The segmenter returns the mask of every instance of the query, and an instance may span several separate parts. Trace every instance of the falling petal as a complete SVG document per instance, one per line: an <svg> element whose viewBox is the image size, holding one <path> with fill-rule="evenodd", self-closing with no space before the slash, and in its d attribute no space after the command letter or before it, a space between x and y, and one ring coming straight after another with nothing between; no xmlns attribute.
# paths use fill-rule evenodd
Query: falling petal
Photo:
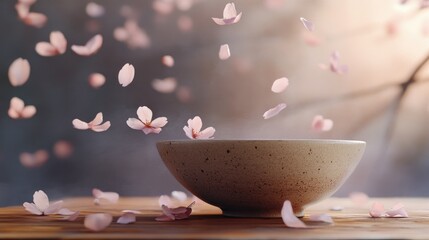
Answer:
<svg viewBox="0 0 429 240"><path fill-rule="evenodd" d="M94 214L90 214L86 216L84 221L84 225L87 229L98 232L108 227L111 223L113 219L112 215L105 213L98 213Z"/></svg>
<svg viewBox="0 0 429 240"><path fill-rule="evenodd" d="M25 167L30 168L36 168L41 166L46 163L49 158L49 153L45 150L39 150L33 153L29 153L25 152L20 154L19 159L20 159L20 163Z"/></svg>
<svg viewBox="0 0 429 240"><path fill-rule="evenodd" d="M229 46L228 44L223 44L225 45L221 45L219 52L219 59L224 60L229 59L231 55L230 51Z"/></svg>
<svg viewBox="0 0 429 240"><path fill-rule="evenodd" d="M187 103L191 101L192 99L192 92L190 88L186 86L181 86L177 89L176 94L176 95L180 102L185 103Z"/></svg>
<svg viewBox="0 0 429 240"><path fill-rule="evenodd" d="M152 87L157 91L161 93L173 93L177 86L177 80L174 78L166 78L164 79L156 79L152 81Z"/></svg>
<svg viewBox="0 0 429 240"><path fill-rule="evenodd" d="M103 43L103 38L99 33L92 38L83 46L78 45L74 45L71 47L74 52L79 55L84 56L90 56L98 52L98 51L101 47Z"/></svg>
<svg viewBox="0 0 429 240"><path fill-rule="evenodd" d="M394 205L390 210L386 211L386 213L389 217L400 218L407 218L409 217L408 214L405 209L403 204L402 203L398 203Z"/></svg>
<svg viewBox="0 0 429 240"><path fill-rule="evenodd" d="M185 32L190 32L193 28L193 22L192 18L186 15L182 15L184 16L180 16L177 21L177 25L180 31Z"/></svg>
<svg viewBox="0 0 429 240"><path fill-rule="evenodd" d="M284 103L282 103L280 104L275 107L270 109L263 114L263 118L265 119L269 119L279 114L282 110L286 108L287 105Z"/></svg>
<svg viewBox="0 0 429 240"><path fill-rule="evenodd" d="M172 195L173 198L181 202L182 202L186 201L188 197L187 197L186 193L185 193L181 191L172 191L171 195Z"/></svg>
<svg viewBox="0 0 429 240"><path fill-rule="evenodd" d="M103 132L108 130L111 126L111 125L110 121L106 121L105 123L98 125L92 127L92 130L95 132Z"/></svg>
<svg viewBox="0 0 429 240"><path fill-rule="evenodd" d="M133 129L138 130L143 130L144 127L145 129L145 126L143 122L138 119L134 118L129 118L126 123L127 123L128 126Z"/></svg>
<svg viewBox="0 0 429 240"><path fill-rule="evenodd" d="M173 67L175 62L174 58L173 57L169 55L166 55L162 57L162 62L165 66L169 67Z"/></svg>
<svg viewBox="0 0 429 240"><path fill-rule="evenodd" d="M104 85L106 81L106 79L104 75L100 73L93 73L89 75L88 80L90 86L96 89L97 89Z"/></svg>
<svg viewBox="0 0 429 240"><path fill-rule="evenodd" d="M118 77L119 83L124 87L128 86L133 80L134 79L135 71L134 66L130 64L126 63L119 72Z"/></svg>
<svg viewBox="0 0 429 240"><path fill-rule="evenodd" d="M308 31L313 32L314 30L314 24L310 21L302 17L301 16L300 20L304 26Z"/></svg>
<svg viewBox="0 0 429 240"><path fill-rule="evenodd" d="M87 15L93 18L97 18L103 16L105 12L105 10L103 6L99 4L93 2L89 2L86 6L86 11Z"/></svg>
<svg viewBox="0 0 429 240"><path fill-rule="evenodd" d="M26 83L30 75L30 65L27 59L19 58L15 60L14 60L10 66L8 72L9 82L10 80L11 85L15 87L17 86L21 86Z"/></svg>
<svg viewBox="0 0 429 240"><path fill-rule="evenodd" d="M334 223L331 216L325 213L321 214L314 214L309 216L309 221L322 222L332 224Z"/></svg>
<svg viewBox="0 0 429 240"><path fill-rule="evenodd" d="M272 92L276 93L280 93L284 91L285 91L289 84L289 80L285 77L283 77L274 81L271 88Z"/></svg>
<svg viewBox="0 0 429 240"><path fill-rule="evenodd" d="M48 19L47 19L46 15L45 15L41 13L30 12L23 18L22 19L23 22L28 25L31 26L38 28L42 28L46 23Z"/></svg>
<svg viewBox="0 0 429 240"><path fill-rule="evenodd" d="M105 200L110 203L117 203L119 199L119 194L115 192L104 192L99 189L95 188L92 191L92 193L95 199L101 200Z"/></svg>
<svg viewBox="0 0 429 240"><path fill-rule="evenodd" d="M130 212L126 212L124 213L123 213L121 217L118 218L117 223L122 224L128 224L136 222L136 217L134 213Z"/></svg>
<svg viewBox="0 0 429 240"><path fill-rule="evenodd" d="M158 200L158 203L160 207L163 205L169 206L170 204L171 206L171 198L167 195L161 195Z"/></svg>
<svg viewBox="0 0 429 240"><path fill-rule="evenodd" d="M329 131L332 129L333 125L333 121L330 119L326 119L321 115L317 115L313 118L312 125L312 129L318 132L324 132Z"/></svg>
<svg viewBox="0 0 429 240"><path fill-rule="evenodd" d="M173 9L173 1L167 0L154 0L152 4L153 9L158 13L162 15L167 15L171 13L172 13Z"/></svg>
<svg viewBox="0 0 429 240"><path fill-rule="evenodd" d="M51 44L47 42L39 42L38 44L37 42L35 49L37 53L41 56L48 57L58 55L58 50Z"/></svg>
<svg viewBox="0 0 429 240"><path fill-rule="evenodd" d="M221 25L228 25L236 23L239 21L240 21L242 15L241 11L237 16L237 12L234 3L227 3L224 9L223 14L223 18L212 18L212 19L216 24Z"/></svg>
<svg viewBox="0 0 429 240"><path fill-rule="evenodd" d="M385 210L383 204L382 204L378 202L374 202L369 212L369 215L374 218L378 218L383 217L384 213L385 215Z"/></svg>
<svg viewBox="0 0 429 240"><path fill-rule="evenodd" d="M187 11L191 9L193 5L195 0L176 0L176 5L179 10L183 11Z"/></svg>
<svg viewBox="0 0 429 240"><path fill-rule="evenodd" d="M308 226L303 222L297 218L294 214L291 203L290 201L286 200L283 205L281 212L281 215L284 223L287 227L292 228L308 228Z"/></svg>
<svg viewBox="0 0 429 240"><path fill-rule="evenodd" d="M62 33L58 31L52 31L50 35L50 42L56 49L58 53L59 54L63 54L66 52L67 46L67 41Z"/></svg>

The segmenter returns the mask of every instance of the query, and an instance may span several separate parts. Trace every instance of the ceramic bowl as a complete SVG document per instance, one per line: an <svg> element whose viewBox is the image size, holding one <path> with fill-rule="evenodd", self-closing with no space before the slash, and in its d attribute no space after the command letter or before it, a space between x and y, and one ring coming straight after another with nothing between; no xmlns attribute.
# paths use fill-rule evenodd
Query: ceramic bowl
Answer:
<svg viewBox="0 0 429 240"><path fill-rule="evenodd" d="M284 200L290 200L296 216L303 216L303 211L306 206L329 197L340 187L353 171L363 155L366 143L362 141L336 140L187 140L183 141L163 141L157 143L158 152L169 170L182 185L194 195L203 200L222 209L224 215L238 217L279 217Z"/></svg>

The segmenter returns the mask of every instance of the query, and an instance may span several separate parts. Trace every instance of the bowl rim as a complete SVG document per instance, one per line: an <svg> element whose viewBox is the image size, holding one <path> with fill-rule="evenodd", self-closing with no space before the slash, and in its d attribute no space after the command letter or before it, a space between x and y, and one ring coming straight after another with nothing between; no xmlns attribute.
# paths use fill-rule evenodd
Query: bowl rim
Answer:
<svg viewBox="0 0 429 240"><path fill-rule="evenodd" d="M294 142L299 143L306 142L311 143L334 144L362 144L366 145L366 141L358 140L352 140L330 139L194 139L176 139L172 140L167 140L157 141L156 144L171 144L169 143L180 144L208 143L231 142L283 142L287 142L291 143Z"/></svg>

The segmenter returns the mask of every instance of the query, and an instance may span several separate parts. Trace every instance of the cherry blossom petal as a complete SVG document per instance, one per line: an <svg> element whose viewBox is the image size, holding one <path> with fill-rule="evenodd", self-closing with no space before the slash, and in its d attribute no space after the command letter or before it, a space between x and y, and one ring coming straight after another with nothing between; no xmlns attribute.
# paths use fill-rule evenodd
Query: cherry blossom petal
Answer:
<svg viewBox="0 0 429 240"><path fill-rule="evenodd" d="M165 126L168 122L166 117L159 117L155 119L151 122L151 127L156 128L161 128Z"/></svg>
<svg viewBox="0 0 429 240"><path fill-rule="evenodd" d="M106 131L110 128L111 124L110 121L106 121L106 122L100 125L93 126L91 129L96 132L102 132Z"/></svg>
<svg viewBox="0 0 429 240"><path fill-rule="evenodd" d="M312 125L312 129L319 132L324 132L329 131L332 129L333 125L333 121L330 119L326 119L321 115L317 115L313 118Z"/></svg>
<svg viewBox="0 0 429 240"><path fill-rule="evenodd" d="M405 209L403 204L402 203L398 203L394 205L390 210L386 211L386 213L389 217L400 218L407 218L409 217L408 214Z"/></svg>
<svg viewBox="0 0 429 240"><path fill-rule="evenodd" d="M91 17L96 18L103 16L105 12L105 8L101 5L93 2L89 2L86 6L86 11L87 15Z"/></svg>
<svg viewBox="0 0 429 240"><path fill-rule="evenodd" d="M100 73L93 73L89 75L88 80L90 86L96 89L97 89L104 85L106 81L106 79L104 75Z"/></svg>
<svg viewBox="0 0 429 240"><path fill-rule="evenodd" d="M55 202L49 205L49 207L44 210L44 214L47 215L54 214L58 213L61 209L63 204L63 201L59 201Z"/></svg>
<svg viewBox="0 0 429 240"><path fill-rule="evenodd" d="M198 134L197 139L211 139L215 132L215 129L213 127L209 127L201 131L199 135Z"/></svg>
<svg viewBox="0 0 429 240"><path fill-rule="evenodd" d="M122 224L128 224L136 222L136 217L134 213L130 212L126 212L124 213L123 213L121 217L118 218L117 223Z"/></svg>
<svg viewBox="0 0 429 240"><path fill-rule="evenodd" d="M78 219L77 218L79 217L80 212L78 211L74 213L74 214L67 217L66 220L70 221L74 221Z"/></svg>
<svg viewBox="0 0 429 240"><path fill-rule="evenodd" d="M89 56L94 54L101 48L103 41L103 37L99 34L98 34L92 38L83 46L78 45L74 45L70 48L77 54L83 56Z"/></svg>
<svg viewBox="0 0 429 240"><path fill-rule="evenodd" d="M161 207L164 215L168 217L173 220L175 220L175 217L171 211L171 209L164 205L161 206Z"/></svg>
<svg viewBox="0 0 429 240"><path fill-rule="evenodd" d="M220 46L219 55L219 59L224 60L229 59L231 55L230 51L229 46L228 44L224 44Z"/></svg>
<svg viewBox="0 0 429 240"><path fill-rule="evenodd" d="M159 206L166 205L166 206L171 205L171 198L167 195L161 195L158 200L158 202Z"/></svg>
<svg viewBox="0 0 429 240"><path fill-rule="evenodd" d="M73 211L69 210L71 209L66 208L62 208L60 209L59 209L57 213L60 215L69 216L73 215L77 212Z"/></svg>
<svg viewBox="0 0 429 240"><path fill-rule="evenodd" d="M263 114L263 118L265 119L269 119L279 114L282 110L286 108L287 105L284 103L280 103L279 105L275 106L275 107L268 110Z"/></svg>
<svg viewBox="0 0 429 240"><path fill-rule="evenodd" d="M44 191L40 190L38 191L36 191L33 195L33 201L36 206L40 211L44 212L49 206L49 199L47 195Z"/></svg>
<svg viewBox="0 0 429 240"><path fill-rule="evenodd" d="M152 4L153 9L158 13L163 15L167 15L171 13L173 10L173 1L165 0L154 0Z"/></svg>
<svg viewBox="0 0 429 240"><path fill-rule="evenodd" d="M53 152L56 157L60 159L64 159L69 157L73 154L74 148L73 150L73 145L69 142L65 140L60 140L56 142L55 143L53 147Z"/></svg>
<svg viewBox="0 0 429 240"><path fill-rule="evenodd" d="M111 203L116 203L119 199L119 194L115 192L104 192L99 189L95 188L92 191L92 193L95 199L101 200L105 200Z"/></svg>
<svg viewBox="0 0 429 240"><path fill-rule="evenodd" d="M134 118L128 118L128 120L126 122L129 127L136 130L144 130L142 129L146 127L145 126L143 122L138 119Z"/></svg>
<svg viewBox="0 0 429 240"><path fill-rule="evenodd" d="M160 79L156 79L152 81L152 87L157 91L161 93L170 93L174 92L177 86L177 80L174 78L169 77L171 78Z"/></svg>
<svg viewBox="0 0 429 240"><path fill-rule="evenodd" d="M30 6L27 4L19 3L15 5L15 8L18 14L19 18L24 19L26 18L29 13L30 9Z"/></svg>
<svg viewBox="0 0 429 240"><path fill-rule="evenodd" d="M46 23L48 19L47 19L46 15L45 15L41 13L29 12L22 20L25 24L38 28L42 28Z"/></svg>
<svg viewBox="0 0 429 240"><path fill-rule="evenodd" d="M39 150L34 153L29 153L25 152L20 154L19 159L20 159L20 163L25 167L30 168L34 168L42 166L48 159L49 158L49 154L47 151L43 150Z"/></svg>
<svg viewBox="0 0 429 240"><path fill-rule="evenodd" d="M192 128L188 127L188 126L184 126L183 129L185 133L188 138L192 139L194 138ZM188 124L189 126L189 121L188 120Z"/></svg>
<svg viewBox="0 0 429 240"><path fill-rule="evenodd" d="M14 109L15 111L19 111L19 112L23 110L25 106L25 104L23 100L19 98L15 97L13 97L10 102L10 108Z"/></svg>
<svg viewBox="0 0 429 240"><path fill-rule="evenodd" d="M186 15L182 15L184 16L180 16L177 21L177 25L180 31L181 30L183 32L190 32L192 30L193 26L193 22L192 18Z"/></svg>
<svg viewBox="0 0 429 240"><path fill-rule="evenodd" d="M291 203L289 200L286 200L283 205L281 212L281 215L284 223L287 227L292 228L308 228L308 226L294 215L294 214Z"/></svg>
<svg viewBox="0 0 429 240"><path fill-rule="evenodd" d="M195 116L193 119L189 119L188 121L188 125L192 128L194 132L200 132L200 131L202 127L202 121L200 117L199 116Z"/></svg>
<svg viewBox="0 0 429 240"><path fill-rule="evenodd" d="M369 212L369 215L374 218L378 218L383 217L384 213L385 215L385 210L383 204L382 204L378 202L374 202Z"/></svg>
<svg viewBox="0 0 429 240"><path fill-rule="evenodd" d="M33 214L38 215L43 215L43 212L38 209L34 203L31 203L25 202L23 205L26 211L27 211Z"/></svg>
<svg viewBox="0 0 429 240"><path fill-rule="evenodd" d="M24 118L30 118L36 114L37 110L34 105L27 105L29 106L25 106L21 113L21 117Z"/></svg>
<svg viewBox="0 0 429 240"><path fill-rule="evenodd" d="M188 197L187 197L186 193L185 193L181 191L172 191L171 195L172 195L173 198L181 202L182 202L186 201Z"/></svg>
<svg viewBox="0 0 429 240"><path fill-rule="evenodd" d="M155 218L156 221L163 221L161 222L169 221L173 221L176 219L169 218L171 217L164 215L162 215Z"/></svg>
<svg viewBox="0 0 429 240"><path fill-rule="evenodd" d="M15 60L14 60L10 66L8 72L9 82L10 80L11 85L15 87L17 86L21 86L26 83L30 75L30 65L27 59L19 58Z"/></svg>
<svg viewBox="0 0 429 240"><path fill-rule="evenodd" d="M98 213L94 214L91 214L86 216L84 221L84 225L87 229L98 232L108 227L111 223L113 219L112 215L105 213Z"/></svg>
<svg viewBox="0 0 429 240"><path fill-rule="evenodd" d="M58 51L57 48L50 43L46 42L40 42L36 44L35 49L37 53L41 56L48 57L58 55Z"/></svg>
<svg viewBox="0 0 429 240"><path fill-rule="evenodd" d="M285 76L274 81L271 88L272 92L276 93L280 93L284 91L285 91L289 84L289 81Z"/></svg>
<svg viewBox="0 0 429 240"><path fill-rule="evenodd" d="M52 46L54 46L59 54L63 54L66 52L67 46L67 41L62 33L58 31L52 31L50 35L50 42Z"/></svg>
<svg viewBox="0 0 429 240"><path fill-rule="evenodd" d="M117 28L116 27L113 33L114 38L118 41L122 42L127 40L128 38L129 40L130 35L128 31L127 30L127 29L120 27Z"/></svg>
<svg viewBox="0 0 429 240"><path fill-rule="evenodd" d="M118 77L119 83L124 87L128 86L133 80L135 75L135 70L133 65L126 63L119 72Z"/></svg>
<svg viewBox="0 0 429 240"><path fill-rule="evenodd" d="M85 130L89 129L88 123L82 121L78 119L74 119L72 122L72 123L74 127L75 128L81 130Z"/></svg>
<svg viewBox="0 0 429 240"><path fill-rule="evenodd" d="M227 25L236 23L241 20L242 13L239 13L237 16L237 12L234 3L227 3L224 9L223 14L223 18L212 18L212 19L216 24L221 25Z"/></svg>
<svg viewBox="0 0 429 240"><path fill-rule="evenodd" d="M166 55L162 57L162 62L165 66L169 67L173 67L175 63L175 61L173 57L169 55Z"/></svg>
<svg viewBox="0 0 429 240"><path fill-rule="evenodd" d="M301 16L300 20L304 26L308 31L313 32L315 28L313 23L310 21L302 17Z"/></svg>
<svg viewBox="0 0 429 240"><path fill-rule="evenodd" d="M34 106L25 106L25 105L24 101L19 98L15 97L13 97L10 102L10 106L8 112L9 117L11 117L13 119L26 118L30 118L35 115L37 110L36 109Z"/></svg>
<svg viewBox="0 0 429 240"><path fill-rule="evenodd" d="M309 221L322 222L332 224L334 223L331 216L325 213L321 214L314 214L309 216Z"/></svg>
<svg viewBox="0 0 429 240"><path fill-rule="evenodd" d="M91 125L98 125L102 123L103 121L103 115L100 111L99 113L97 113L95 117L92 121L87 124Z"/></svg>
<svg viewBox="0 0 429 240"><path fill-rule="evenodd" d="M140 120L144 123L150 123L152 120L153 114L151 109L146 106L142 106L144 107L139 107L137 111L137 114Z"/></svg>
<svg viewBox="0 0 429 240"><path fill-rule="evenodd" d="M146 135L152 133L158 134L163 130L160 128L154 128L150 127L146 127L142 129L142 130Z"/></svg>

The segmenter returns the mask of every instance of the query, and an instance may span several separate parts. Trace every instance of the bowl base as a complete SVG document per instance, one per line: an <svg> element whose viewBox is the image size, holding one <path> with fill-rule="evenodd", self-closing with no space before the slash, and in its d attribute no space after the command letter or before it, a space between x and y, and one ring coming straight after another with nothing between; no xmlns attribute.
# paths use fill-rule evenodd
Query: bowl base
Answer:
<svg viewBox="0 0 429 240"><path fill-rule="evenodd" d="M281 212L280 210L264 211L257 211L231 210L223 210L222 208L223 216L229 217L242 218L281 218ZM299 211L295 211L294 213L298 218L302 218L304 215L303 209Z"/></svg>

